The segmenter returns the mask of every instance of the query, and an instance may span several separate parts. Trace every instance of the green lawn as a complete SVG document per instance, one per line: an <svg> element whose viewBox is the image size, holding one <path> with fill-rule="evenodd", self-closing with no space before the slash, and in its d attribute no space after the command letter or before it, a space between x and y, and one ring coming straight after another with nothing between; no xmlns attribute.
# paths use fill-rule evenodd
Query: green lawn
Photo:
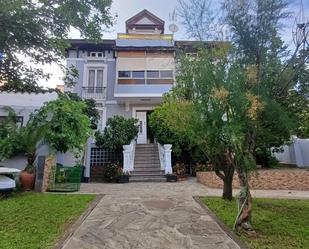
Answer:
<svg viewBox="0 0 309 249"><path fill-rule="evenodd" d="M5 200L0 200L0 248L9 249L29 249L50 248L63 233L70 222L75 221L83 212L91 201L95 199L95 195L72 195L50 194L28 193L24 193Z"/></svg>
<svg viewBox="0 0 309 249"><path fill-rule="evenodd" d="M260 249L309 249L309 200L292 200L254 199L254 205L252 223L258 235L254 238L243 235L240 236L243 241L247 244L249 248ZM228 202L216 197L205 197L201 199L228 227L232 228L235 220L237 209L237 205L236 200Z"/></svg>

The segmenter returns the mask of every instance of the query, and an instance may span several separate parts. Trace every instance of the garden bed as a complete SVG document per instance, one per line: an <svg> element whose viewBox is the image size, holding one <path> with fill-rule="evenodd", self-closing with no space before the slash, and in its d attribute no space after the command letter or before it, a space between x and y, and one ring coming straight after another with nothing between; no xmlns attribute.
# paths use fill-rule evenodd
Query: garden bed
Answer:
<svg viewBox="0 0 309 249"><path fill-rule="evenodd" d="M268 199L254 199L252 223L257 233L256 236L240 235L241 240L245 242L250 249L282 249L309 248L309 231L308 227L309 215L309 200L286 200L282 199L278 200ZM229 202L217 197L206 197L202 198L204 204L215 213L217 217L225 223L232 230L237 212L237 207L236 200Z"/></svg>
<svg viewBox="0 0 309 249"><path fill-rule="evenodd" d="M277 190L309 190L309 169L270 169L266 170L262 169L261 170L253 171L250 177L250 185L252 189ZM207 172L197 172L197 181L211 188L223 188L223 182L212 170ZM233 188L239 188L239 181L236 173L235 172L233 182Z"/></svg>
<svg viewBox="0 0 309 249"><path fill-rule="evenodd" d="M72 195L27 193L23 194L20 194L8 199L0 201L0 221L1 219L0 234L1 248L23 249L44 248L50 248L60 237L68 226L78 219L78 218L95 198L95 195Z"/></svg>

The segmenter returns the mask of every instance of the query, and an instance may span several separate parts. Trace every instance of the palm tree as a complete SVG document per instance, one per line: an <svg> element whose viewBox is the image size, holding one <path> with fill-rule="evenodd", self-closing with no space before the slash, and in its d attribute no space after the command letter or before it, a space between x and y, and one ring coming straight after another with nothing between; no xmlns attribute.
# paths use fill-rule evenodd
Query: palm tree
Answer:
<svg viewBox="0 0 309 249"><path fill-rule="evenodd" d="M23 149L27 158L27 165L25 169L25 171L30 172L28 173L33 173L35 168L34 165L37 155L37 149L41 142L42 142L44 135L44 127L38 127L34 125L30 122L28 122L28 123L25 127L21 128L20 133L21 142L23 147Z"/></svg>

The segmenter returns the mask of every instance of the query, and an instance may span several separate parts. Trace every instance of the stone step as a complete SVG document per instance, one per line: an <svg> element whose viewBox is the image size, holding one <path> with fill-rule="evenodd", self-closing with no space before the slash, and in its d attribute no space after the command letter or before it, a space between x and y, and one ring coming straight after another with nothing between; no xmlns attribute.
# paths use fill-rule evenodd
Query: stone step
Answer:
<svg viewBox="0 0 309 249"><path fill-rule="evenodd" d="M145 177L152 176L164 176L164 173L161 171L133 171L131 174L131 176L147 176Z"/></svg>
<svg viewBox="0 0 309 249"><path fill-rule="evenodd" d="M135 163L134 166L135 169L142 168L159 168L161 167L160 164L148 163Z"/></svg>
<svg viewBox="0 0 309 249"><path fill-rule="evenodd" d="M152 160L160 161L159 157L154 155L148 156L135 155L134 160L136 161L140 160L141 161L150 161L148 160L154 161Z"/></svg>
<svg viewBox="0 0 309 249"><path fill-rule="evenodd" d="M136 144L137 149L138 148L143 147L158 147L158 145L156 144Z"/></svg>
<svg viewBox="0 0 309 249"><path fill-rule="evenodd" d="M147 172L152 173L159 173L159 174L163 172L165 172L159 168L135 168L133 172L139 173L142 172L149 173Z"/></svg>
<svg viewBox="0 0 309 249"><path fill-rule="evenodd" d="M138 155L154 155L155 153L157 156L159 152L154 150L150 151L151 150L139 150L141 151L135 150L135 154Z"/></svg>
<svg viewBox="0 0 309 249"><path fill-rule="evenodd" d="M135 159L134 164L160 164L160 160L154 159L137 159L139 160L136 160Z"/></svg>
<svg viewBox="0 0 309 249"><path fill-rule="evenodd" d="M161 166L159 165L154 164L156 165L147 165L143 164L141 165L134 165L134 170L144 170L142 169L149 170L151 169L156 170L160 170L161 168Z"/></svg>
<svg viewBox="0 0 309 249"><path fill-rule="evenodd" d="M135 158L158 158L159 160L159 154L157 153L140 153L136 152L135 154Z"/></svg>
<svg viewBox="0 0 309 249"><path fill-rule="evenodd" d="M155 177L153 176L149 177L139 176L131 176L130 178L130 182L164 182L166 181L166 177L164 176Z"/></svg>

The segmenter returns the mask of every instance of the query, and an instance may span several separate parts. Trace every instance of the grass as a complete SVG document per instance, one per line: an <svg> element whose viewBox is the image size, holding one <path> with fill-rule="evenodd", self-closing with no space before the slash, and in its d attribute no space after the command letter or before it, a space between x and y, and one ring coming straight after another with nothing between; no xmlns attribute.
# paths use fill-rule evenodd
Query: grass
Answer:
<svg viewBox="0 0 309 249"><path fill-rule="evenodd" d="M37 249L50 248L60 237L70 223L78 219L88 205L95 197L94 195L72 195L50 194L28 193L16 195L11 198L0 201L0 248L11 249Z"/></svg>
<svg viewBox="0 0 309 249"><path fill-rule="evenodd" d="M243 234L239 237L247 244L249 248L256 249L309 249L309 200L263 199L256 199L254 201L252 220L252 224L258 235L253 237ZM225 201L221 198L215 197L205 197L201 199L228 227L233 228L234 223L237 211L237 205L236 200L229 202Z"/></svg>

